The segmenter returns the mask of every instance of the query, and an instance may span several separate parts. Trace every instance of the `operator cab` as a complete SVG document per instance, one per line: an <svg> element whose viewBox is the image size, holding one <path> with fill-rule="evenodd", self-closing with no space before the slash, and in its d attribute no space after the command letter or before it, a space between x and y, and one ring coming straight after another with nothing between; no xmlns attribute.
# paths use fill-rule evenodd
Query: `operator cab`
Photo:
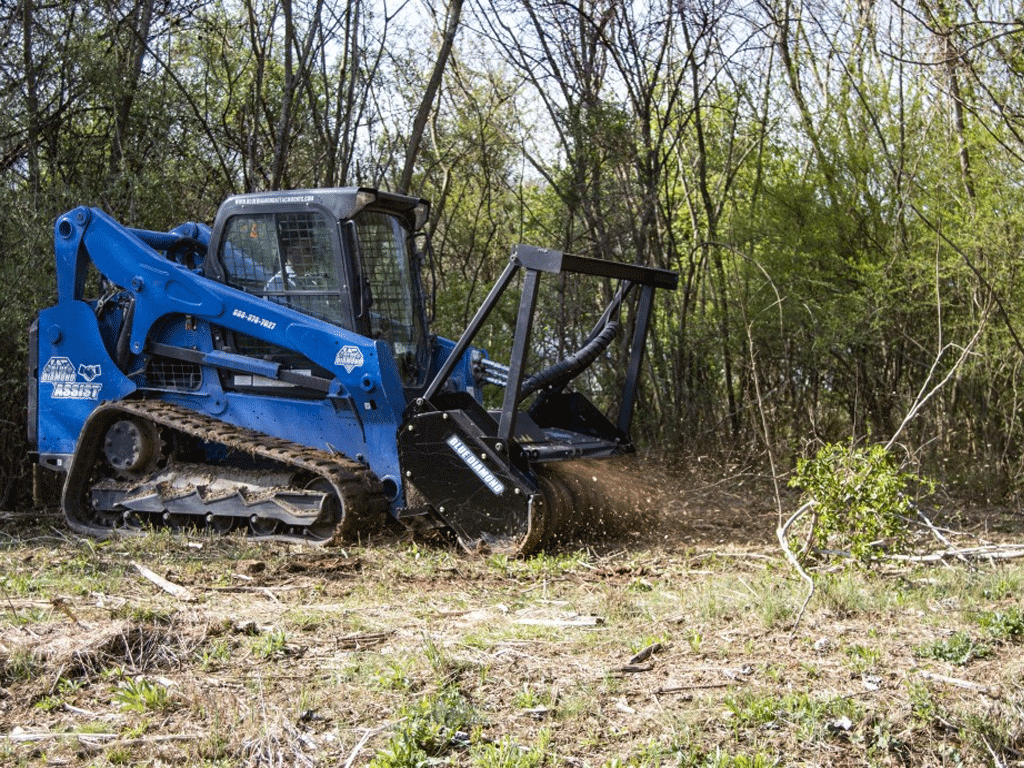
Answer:
<svg viewBox="0 0 1024 768"><path fill-rule="evenodd" d="M390 346L402 384L411 391L424 387L429 353L424 303L419 278L419 251L416 239L427 219L428 205L425 200L359 188L263 193L231 197L220 207L211 238L211 250L217 258L208 261L208 274L234 287L369 338L385 341ZM294 352L242 333L221 329L220 347L283 364L285 368L318 376L331 376ZM232 389L281 392L282 383L255 376L233 375L225 384Z"/></svg>

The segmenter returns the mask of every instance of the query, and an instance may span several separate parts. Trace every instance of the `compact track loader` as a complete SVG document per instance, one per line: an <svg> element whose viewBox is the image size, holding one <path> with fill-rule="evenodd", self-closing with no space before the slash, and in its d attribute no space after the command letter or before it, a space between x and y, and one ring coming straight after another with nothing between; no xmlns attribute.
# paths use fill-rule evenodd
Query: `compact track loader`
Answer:
<svg viewBox="0 0 1024 768"><path fill-rule="evenodd" d="M415 530L432 529L452 533L466 550L526 554L586 526L593 503L552 469L563 462L614 457L634 452L629 433L655 288L675 289L675 273L520 245L462 337L452 341L429 333L420 270L427 246L423 231L430 210L424 200L361 187L238 195L222 203L212 227L188 222L165 233L127 228L96 208L80 207L60 216L54 227L58 303L41 311L30 330L29 437L38 466L63 475L62 509L72 530L94 536L157 525L324 543L356 537L391 518ZM540 279L575 272L613 285L612 299L581 350L542 371L528 370ZM605 353L617 332L628 301L632 332L614 423L569 384ZM520 272L520 298L508 365L495 362L473 344L484 323ZM500 408L484 407L483 385L502 387Z"/></svg>

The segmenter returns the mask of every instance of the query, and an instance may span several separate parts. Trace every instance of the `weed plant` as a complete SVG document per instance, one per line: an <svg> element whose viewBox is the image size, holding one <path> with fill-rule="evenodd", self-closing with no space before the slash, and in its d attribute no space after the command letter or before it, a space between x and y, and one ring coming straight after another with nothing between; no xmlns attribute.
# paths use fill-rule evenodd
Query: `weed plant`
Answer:
<svg viewBox="0 0 1024 768"><path fill-rule="evenodd" d="M167 712L173 708L173 701L167 688L160 683L143 678L129 678L120 682L112 697L115 703L122 709L129 712L144 713L148 712L159 713Z"/></svg>
<svg viewBox="0 0 1024 768"><path fill-rule="evenodd" d="M914 503L909 489L923 485L929 492L933 487L900 468L891 453L882 445L859 447L827 443L813 457L798 460L790 485L803 491L805 501L814 504L810 537L811 547L805 550L807 554L846 551L861 564L868 565L880 551L905 552L910 533L909 521L914 518ZM803 550L801 543L796 543L795 550Z"/></svg>
<svg viewBox="0 0 1024 768"><path fill-rule="evenodd" d="M936 660L950 663L959 666L964 666L974 660L987 658L992 655L992 648L987 644L972 637L967 632L957 632L946 638L940 639L920 644L914 648L914 654L919 658Z"/></svg>

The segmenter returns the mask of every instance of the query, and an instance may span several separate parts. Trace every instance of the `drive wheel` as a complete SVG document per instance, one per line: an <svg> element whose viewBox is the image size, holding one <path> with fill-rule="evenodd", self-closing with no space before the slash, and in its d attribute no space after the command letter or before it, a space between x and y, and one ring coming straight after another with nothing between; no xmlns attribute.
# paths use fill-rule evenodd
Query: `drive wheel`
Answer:
<svg viewBox="0 0 1024 768"><path fill-rule="evenodd" d="M122 525L123 521L123 514L119 512L100 510L93 508L91 518L91 523L102 529L107 529L111 530Z"/></svg>
<svg viewBox="0 0 1024 768"><path fill-rule="evenodd" d="M252 515L249 519L249 527L254 536L259 537L273 536L276 533L280 525L279 521L272 518L260 517L256 515Z"/></svg>
<svg viewBox="0 0 1024 768"><path fill-rule="evenodd" d="M209 514L206 519L208 528L214 533L218 535L226 535L235 527L236 518L226 515L219 515Z"/></svg>
<svg viewBox="0 0 1024 768"><path fill-rule="evenodd" d="M195 527L195 520L192 516L184 514L165 512L162 517L164 525L172 531L176 533L191 532Z"/></svg>
<svg viewBox="0 0 1024 768"><path fill-rule="evenodd" d="M148 475L157 469L162 453L162 443L158 427L153 422L136 418L126 417L113 422L105 433L102 446L102 452L107 463L117 476L123 479L139 479Z"/></svg>

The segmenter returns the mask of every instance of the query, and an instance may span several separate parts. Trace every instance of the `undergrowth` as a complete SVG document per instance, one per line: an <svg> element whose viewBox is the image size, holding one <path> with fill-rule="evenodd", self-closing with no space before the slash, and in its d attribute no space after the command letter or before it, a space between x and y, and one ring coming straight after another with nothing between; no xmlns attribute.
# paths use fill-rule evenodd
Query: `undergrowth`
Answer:
<svg viewBox="0 0 1024 768"><path fill-rule="evenodd" d="M914 501L910 490L917 487L929 493L933 486L901 468L890 451L880 445L861 447L831 443L824 445L812 457L799 459L789 484L803 492L804 501L813 505L811 528L802 550L807 557L835 552L847 553L862 564L869 564L879 552L905 552L914 518Z"/></svg>

